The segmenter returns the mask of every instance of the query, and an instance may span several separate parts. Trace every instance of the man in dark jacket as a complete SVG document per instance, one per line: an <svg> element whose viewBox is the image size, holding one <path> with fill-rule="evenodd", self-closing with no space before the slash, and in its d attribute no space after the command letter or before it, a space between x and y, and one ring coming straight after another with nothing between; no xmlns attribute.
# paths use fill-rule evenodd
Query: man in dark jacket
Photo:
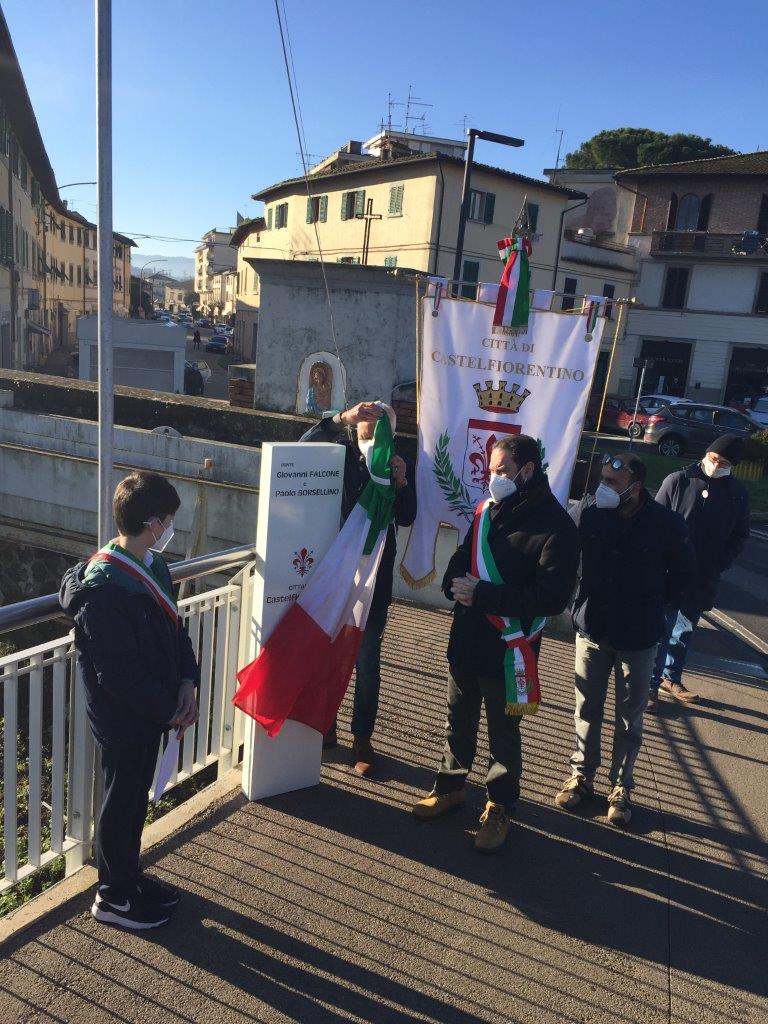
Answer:
<svg viewBox="0 0 768 1024"><path fill-rule="evenodd" d="M411 526L415 519L417 507L413 478L404 459L395 453L391 461L392 478L395 485L394 519L389 528L377 574L372 602L357 661L352 724L352 759L356 771L363 776L370 774L374 767L375 754L371 741L378 708L382 640L392 596L393 576L396 554L396 526ZM300 438L305 442L337 442L345 446L345 460L342 502L342 517L345 521L371 478L358 443L372 439L376 420L382 415L389 415L394 433L396 416L390 407L380 402L362 402L332 417L325 417ZM337 745L335 724L323 741L325 748Z"/></svg>
<svg viewBox="0 0 768 1024"><path fill-rule="evenodd" d="M180 504L176 490L166 479L153 473L135 472L121 481L114 494L113 511L119 535L87 561L67 570L60 589L60 605L74 620L75 648L84 683L90 727L100 748L103 779L103 795L95 839L99 883L91 912L96 920L134 930L153 928L168 922L170 910L179 900L177 891L141 873L139 857L141 837L161 738L167 728L185 729L197 716L196 693L199 673L191 641L179 617L170 573L160 553L173 536L173 518Z"/></svg>
<svg viewBox="0 0 768 1024"><path fill-rule="evenodd" d="M723 435L711 443L702 461L666 477L656 496L656 502L682 515L687 524L697 561L696 575L680 599L667 605L665 633L659 645L647 708L650 713L658 712L658 690L681 703L693 703L698 697L682 684L682 675L692 635L703 612L713 607L720 575L731 566L743 549L749 536L750 514L748 494L743 484L731 474L732 469L740 460L743 442L738 435Z"/></svg>
<svg viewBox="0 0 768 1024"><path fill-rule="evenodd" d="M600 764L601 730L610 674L614 673L616 710L611 767L608 820L615 825L625 825L630 820L634 765L641 746L643 713L648 695L657 645L664 632L664 604L678 599L690 583L696 561L683 518L654 502L644 487L645 464L632 453L604 457L600 484L594 495L586 497L570 512L579 529L582 553L579 585L572 611L576 632L575 679L576 703L575 711L576 749L570 761L572 774L554 800L559 807L572 811L585 798L593 795L593 778Z"/></svg>
<svg viewBox="0 0 768 1024"><path fill-rule="evenodd" d="M480 851L490 853L500 849L509 831L511 811L519 797L522 766L520 719L525 707L510 702L508 667L512 652L498 625L506 619L518 620L517 634L532 638L525 657L538 661L541 617L559 614L566 606L574 587L579 552L576 528L550 490L536 439L520 434L495 443L491 457L490 504L483 503L464 540L448 564L442 585L446 598L456 600L448 648L449 674L446 737L442 761L431 793L414 805L413 814L423 820L433 819L465 802L466 779L474 761L481 706L484 701L488 728L490 759L486 782L487 801L474 846ZM493 563L493 583L474 574L478 545L484 546L484 566ZM527 674L523 682L531 694Z"/></svg>

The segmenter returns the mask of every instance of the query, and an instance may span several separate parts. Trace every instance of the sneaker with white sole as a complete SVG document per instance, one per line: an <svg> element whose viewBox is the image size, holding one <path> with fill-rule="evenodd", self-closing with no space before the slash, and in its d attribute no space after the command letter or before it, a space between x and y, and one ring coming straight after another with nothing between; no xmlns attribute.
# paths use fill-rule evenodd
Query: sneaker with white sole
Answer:
<svg viewBox="0 0 768 1024"><path fill-rule="evenodd" d="M144 930L156 928L166 924L171 919L167 909L159 906L138 893L127 896L121 903L114 900L110 903L98 893L91 908L91 914L95 920L101 923L111 924L124 929L133 930Z"/></svg>
<svg viewBox="0 0 768 1024"><path fill-rule="evenodd" d="M619 827L622 827L628 824L632 816L632 812L629 792L624 786L616 785L613 788L608 798L609 807L607 816L609 823Z"/></svg>
<svg viewBox="0 0 768 1024"><path fill-rule="evenodd" d="M554 799L557 806L565 810L574 810L584 800L595 796L592 782L579 775L574 775L564 782L562 789L556 795Z"/></svg>
<svg viewBox="0 0 768 1024"><path fill-rule="evenodd" d="M137 885L137 890L147 901L167 910L173 908L180 902L181 896L178 890L161 882L155 878L141 873Z"/></svg>

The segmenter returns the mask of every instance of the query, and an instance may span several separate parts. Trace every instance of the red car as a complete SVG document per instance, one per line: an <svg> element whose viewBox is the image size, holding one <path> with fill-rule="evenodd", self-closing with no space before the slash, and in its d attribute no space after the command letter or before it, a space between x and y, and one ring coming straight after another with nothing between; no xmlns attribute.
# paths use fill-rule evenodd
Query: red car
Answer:
<svg viewBox="0 0 768 1024"><path fill-rule="evenodd" d="M601 425L601 432L616 433L626 433L632 438L641 437L650 418L651 413L644 410L642 399L638 409L637 418L634 414L635 406L634 400L618 395L607 395ZM597 396L590 400L585 420L584 429L589 430L596 429L600 408L601 396Z"/></svg>

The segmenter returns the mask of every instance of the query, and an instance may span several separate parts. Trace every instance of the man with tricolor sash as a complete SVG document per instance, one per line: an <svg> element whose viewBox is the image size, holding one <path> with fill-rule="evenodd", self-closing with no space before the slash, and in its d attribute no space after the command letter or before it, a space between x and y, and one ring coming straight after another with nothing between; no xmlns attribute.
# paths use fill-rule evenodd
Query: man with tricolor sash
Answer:
<svg viewBox="0 0 768 1024"><path fill-rule="evenodd" d="M480 502L468 534L450 561L442 583L446 598L455 600L448 650L449 669L446 738L441 764L431 793L414 805L414 815L423 821L435 818L466 802L466 780L475 757L481 705L485 703L490 757L486 782L487 800L474 845L480 852L499 851L508 834L511 812L519 796L522 767L520 717L537 711L541 698L538 671L538 654L546 616L559 614L566 607L575 584L580 548L575 526L552 493L544 471L538 441L524 434L507 436L493 446L490 463L490 497Z"/></svg>
<svg viewBox="0 0 768 1024"><path fill-rule="evenodd" d="M119 536L95 553L90 559L67 570L61 584L60 604L74 620L75 647L84 685L90 726L100 749L104 792L96 828L95 848L99 882L91 914L98 921L133 930L151 929L166 923L179 897L177 891L142 873L138 854L161 737L171 727L183 732L197 717L196 690L199 672L192 644L179 615L170 573L161 553L173 537L173 518L181 503L176 490L165 478L154 473L136 472L123 479L116 489L112 505Z"/></svg>

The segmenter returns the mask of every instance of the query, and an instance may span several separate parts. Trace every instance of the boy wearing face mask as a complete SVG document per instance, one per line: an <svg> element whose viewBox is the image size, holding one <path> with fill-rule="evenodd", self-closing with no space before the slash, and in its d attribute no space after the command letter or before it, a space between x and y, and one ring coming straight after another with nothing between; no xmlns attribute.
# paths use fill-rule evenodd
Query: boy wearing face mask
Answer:
<svg viewBox="0 0 768 1024"><path fill-rule="evenodd" d="M490 460L490 502L482 502L466 537L449 562L441 587L447 599L455 601L448 650L449 673L446 737L441 764L431 792L412 807L415 817L429 821L466 802L466 781L475 756L480 713L484 702L488 731L490 760L486 781L487 800L475 841L477 851L492 854L501 848L510 829L510 814L519 796L522 770L521 715L534 710L538 695L538 656L544 617L561 613L566 606L574 587L579 555L578 534L566 512L551 492L536 439L520 434L496 442Z"/></svg>
<svg viewBox="0 0 768 1024"><path fill-rule="evenodd" d="M173 537L173 518L181 503L175 488L164 478L154 473L134 472L118 483L113 500L113 512L119 535L88 559L65 572L60 593L61 608L74 619L75 648L84 683L90 727L100 748L103 779L103 799L96 828L95 843L99 882L91 913L95 920L131 930L151 929L166 923L180 895L173 889L142 873L139 860L140 843L161 737L169 727L182 731L197 719L196 688L200 677L191 641L178 614L174 590L167 564L161 554Z"/></svg>
<svg viewBox="0 0 768 1024"><path fill-rule="evenodd" d="M383 635L392 598L394 564L396 556L396 530L398 526L409 526L415 521L417 508L415 488L405 460L396 454L391 459L390 470L395 489L394 518L389 528L376 579L373 598L356 665L352 728L352 764L359 775L369 776L375 767L375 753L371 741L377 713L380 685L380 664ZM376 420L383 415L388 415L394 432L396 425L395 411L385 403L377 401L360 403L331 417L326 417L302 436L302 442L334 442L343 444L346 448L342 500L342 519L346 520L370 479L366 455L371 451ZM325 737L323 745L326 749L337 745L335 725Z"/></svg>
<svg viewBox="0 0 768 1024"><path fill-rule="evenodd" d="M582 551L578 590L571 610L576 631L575 674L575 712L576 750L570 760L572 774L555 798L556 805L570 811L594 793L593 779L600 765L602 721L610 676L615 675L616 712L611 763L608 821L620 827L631 819L631 792L634 786L633 771L642 740L642 723L657 647L665 631L664 604L678 600L690 584L696 561L683 518L653 501L644 486L645 464L632 453L604 457L600 482L594 496L587 496L570 512L579 529Z"/></svg>
<svg viewBox="0 0 768 1024"><path fill-rule="evenodd" d="M656 496L656 502L681 514L686 521L697 559L697 570L692 584L678 602L670 603L666 610L666 630L658 651L647 708L652 713L658 712L658 691L684 704L695 702L699 696L683 686L682 676L691 639L701 614L713 607L720 575L729 569L743 549L749 536L750 514L748 494L743 484L732 475L732 469L740 460L743 442L738 435L727 434L713 440L701 461L666 477Z"/></svg>

